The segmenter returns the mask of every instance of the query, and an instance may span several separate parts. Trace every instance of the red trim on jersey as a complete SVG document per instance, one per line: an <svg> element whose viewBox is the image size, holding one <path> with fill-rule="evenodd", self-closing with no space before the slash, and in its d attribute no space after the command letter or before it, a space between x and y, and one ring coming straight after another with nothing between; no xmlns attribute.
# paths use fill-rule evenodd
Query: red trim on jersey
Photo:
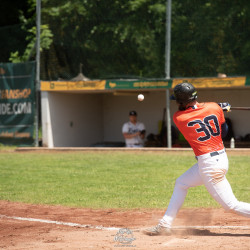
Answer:
<svg viewBox="0 0 250 250"><path fill-rule="evenodd" d="M196 103L195 108L190 107L186 110L182 111L178 111L174 114L173 119L177 127L186 139L192 148L196 156L202 155L208 153L224 149L223 142L221 136L221 124L225 123L224 113L217 103L209 102L211 103Z"/></svg>

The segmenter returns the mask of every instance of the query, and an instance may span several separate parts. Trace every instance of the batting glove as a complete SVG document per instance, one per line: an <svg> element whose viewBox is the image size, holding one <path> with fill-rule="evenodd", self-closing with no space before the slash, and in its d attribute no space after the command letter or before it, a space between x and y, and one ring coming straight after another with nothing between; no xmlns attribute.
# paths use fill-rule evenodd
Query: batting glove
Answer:
<svg viewBox="0 0 250 250"><path fill-rule="evenodd" d="M223 102L225 103L218 103L218 105L223 109L221 110L225 111L229 112L231 107L231 105L227 102Z"/></svg>

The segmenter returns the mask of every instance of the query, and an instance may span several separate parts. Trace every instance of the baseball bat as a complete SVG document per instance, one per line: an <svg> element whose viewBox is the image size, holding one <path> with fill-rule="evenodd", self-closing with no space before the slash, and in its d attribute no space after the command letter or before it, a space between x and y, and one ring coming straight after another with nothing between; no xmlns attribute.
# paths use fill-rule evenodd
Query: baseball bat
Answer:
<svg viewBox="0 0 250 250"><path fill-rule="evenodd" d="M230 107L230 110L250 110L250 107Z"/></svg>

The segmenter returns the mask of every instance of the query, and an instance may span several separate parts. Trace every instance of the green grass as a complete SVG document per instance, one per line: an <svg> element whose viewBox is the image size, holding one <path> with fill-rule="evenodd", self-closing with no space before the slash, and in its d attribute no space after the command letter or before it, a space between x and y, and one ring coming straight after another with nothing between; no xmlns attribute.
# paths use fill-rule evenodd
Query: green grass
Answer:
<svg viewBox="0 0 250 250"><path fill-rule="evenodd" d="M13 145L7 145L0 143L0 152L3 151L14 150L18 147L17 146Z"/></svg>
<svg viewBox="0 0 250 250"><path fill-rule="evenodd" d="M0 152L0 199L14 201L37 204L54 204L78 207L107 208L166 208L170 199L174 187L175 179L196 162L192 154L149 153L149 152L134 153L130 152L100 152L92 153L88 152L56 153L30 153ZM230 168L227 176L235 194L238 199L246 202L250 202L249 192L250 188L249 183L250 156L230 156ZM204 187L190 188L183 207L219 207L207 192Z"/></svg>

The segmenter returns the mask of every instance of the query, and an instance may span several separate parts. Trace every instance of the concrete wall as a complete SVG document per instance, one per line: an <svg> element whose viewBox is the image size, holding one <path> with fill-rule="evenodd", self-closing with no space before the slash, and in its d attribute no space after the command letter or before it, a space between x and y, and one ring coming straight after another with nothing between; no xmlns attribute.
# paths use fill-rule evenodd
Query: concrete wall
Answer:
<svg viewBox="0 0 250 250"><path fill-rule="evenodd" d="M130 110L136 110L138 113L138 120L144 122L148 135L149 133L158 134L158 122L162 119L164 106L166 107L166 91L151 91L149 94L145 95L145 100L142 102L138 102L135 96L124 96L104 95L103 98L104 128L104 140L111 141L123 140L121 132L122 124L128 120L128 114ZM198 89L198 101L203 102L228 102L233 106L250 107L250 88L245 88L243 89L228 89L224 90L220 89ZM237 137L244 136L250 133L250 111L233 111L229 112L225 112L225 117L230 118L232 122L234 132ZM177 110L176 104L172 100L170 112L172 117Z"/></svg>
<svg viewBox="0 0 250 250"><path fill-rule="evenodd" d="M158 122L162 119L164 106L166 108L166 92L162 90L160 91L151 91L146 94L144 102L139 102L136 95L115 95L109 92L95 94L85 93L86 94L78 93L76 94L64 93L42 92L42 114L43 140L44 146L57 147L77 147L90 146L96 143L103 142L120 142L124 141L121 130L124 122L128 121L128 114L130 110L136 110L138 114L138 120L144 123L146 127L147 135L151 133L158 134ZM242 89L228 89L224 90L216 89L202 89L198 90L198 101L202 102L207 101L224 102L228 101L232 106L250 106L250 88ZM232 120L234 131L237 137L244 136L250 132L250 111L232 111L224 115ZM171 117L177 109L175 102L171 102Z"/></svg>
<svg viewBox="0 0 250 250"><path fill-rule="evenodd" d="M137 95L127 96L116 96L111 94L107 95L103 95L104 128L104 141L124 141L122 134L122 128L123 124L129 120L129 111L136 110L138 114L138 120L144 123L146 127L147 134L152 133L158 134L158 121L162 120L163 114L163 110L166 105L166 95L165 91L152 91L146 95L144 101L140 102L137 99Z"/></svg>
<svg viewBox="0 0 250 250"><path fill-rule="evenodd" d="M42 116L43 134L50 136L50 133L43 131L50 126L46 124L51 120L51 131L52 139L44 138L43 139L45 146L54 147L77 147L90 145L103 140L103 125L102 98L97 94L93 95L83 94L66 94L60 93L42 92Z"/></svg>

